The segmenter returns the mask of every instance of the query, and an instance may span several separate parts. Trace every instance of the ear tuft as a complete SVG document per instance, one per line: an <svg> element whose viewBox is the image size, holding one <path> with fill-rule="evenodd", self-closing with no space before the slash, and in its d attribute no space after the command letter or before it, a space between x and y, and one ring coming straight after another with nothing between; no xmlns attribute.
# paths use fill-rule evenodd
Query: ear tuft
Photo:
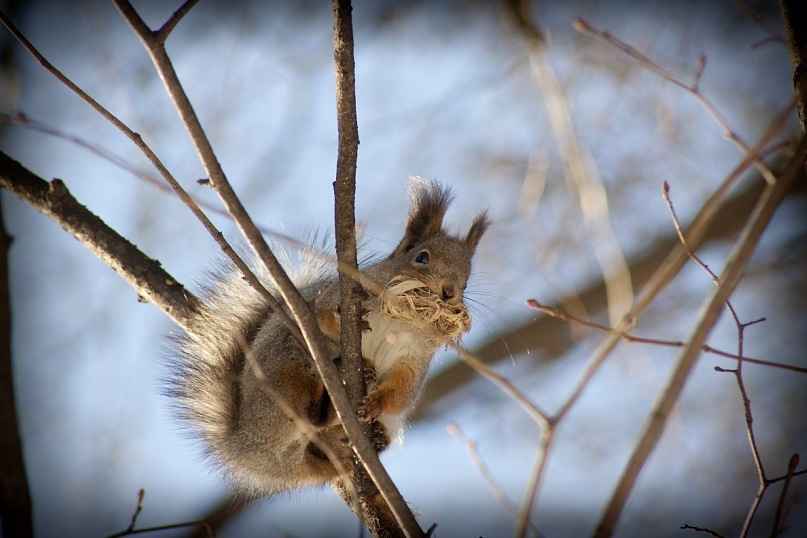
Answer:
<svg viewBox="0 0 807 538"><path fill-rule="evenodd" d="M472 224L467 235L466 234L465 242L468 248L471 253L475 252L477 246L481 238L489 227L490 227L491 223L486 211L476 215L473 220Z"/></svg>
<svg viewBox="0 0 807 538"><path fill-rule="evenodd" d="M450 188L441 185L435 181L413 176L410 180L409 186L410 208L404 237L394 251L393 256L401 254L428 239L443 233L442 224L446 212L454 196Z"/></svg>

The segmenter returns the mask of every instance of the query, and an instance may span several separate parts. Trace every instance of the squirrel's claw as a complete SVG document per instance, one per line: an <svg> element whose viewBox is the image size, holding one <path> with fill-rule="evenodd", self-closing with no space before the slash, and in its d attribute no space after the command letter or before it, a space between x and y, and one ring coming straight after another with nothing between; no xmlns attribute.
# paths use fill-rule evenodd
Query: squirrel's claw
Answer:
<svg viewBox="0 0 807 538"><path fill-rule="evenodd" d="M359 420L363 422L370 422L377 418L381 413L381 403L374 393L371 394L363 398L360 406L357 411Z"/></svg>
<svg viewBox="0 0 807 538"><path fill-rule="evenodd" d="M390 442L390 438L384 425L378 421L372 421L372 439L377 452L381 452L386 449Z"/></svg>
<svg viewBox="0 0 807 538"><path fill-rule="evenodd" d="M361 331L364 333L371 332L372 329L367 318L372 310L368 306L362 305L361 308Z"/></svg>
<svg viewBox="0 0 807 538"><path fill-rule="evenodd" d="M364 358L363 365L363 373L366 386L367 385L374 385L377 378L374 364L370 359Z"/></svg>

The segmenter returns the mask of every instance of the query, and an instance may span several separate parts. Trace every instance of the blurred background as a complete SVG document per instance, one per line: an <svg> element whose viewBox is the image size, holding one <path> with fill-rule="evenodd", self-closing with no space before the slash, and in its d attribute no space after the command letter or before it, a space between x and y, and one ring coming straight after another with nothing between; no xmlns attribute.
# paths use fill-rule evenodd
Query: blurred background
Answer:
<svg viewBox="0 0 807 538"><path fill-rule="evenodd" d="M698 91L719 109L733 133L751 147L777 115L793 102L791 66L776 2L535 1L531 17L548 38L549 48L536 55L505 2L355 1L356 94L360 135L356 210L366 254L390 252L402 235L408 175L421 175L452 185L457 195L447 223L462 232L479 209L488 208L495 225L481 243L468 293L475 326L463 342L544 409L554 413L569 397L603 333L551 319L524 306L530 297L606 325L610 323L601 261L630 268L635 293L675 243L675 230L660 189L664 180L684 226L744 156L694 97L609 45L572 29L576 16L632 45L688 85L706 57ZM227 503L229 488L175 421L161 387L170 362L166 337L173 324L60 227L5 191L1 193L5 224L14 241L10 251L15 392L38 536L104 536L127 528L141 487L146 493L138 526L162 525L205 517ZM332 230L336 145L331 3L204 0L187 15L167 41L168 52L231 182L259 226L301 239ZM62 178L74 196L193 291L221 254L216 245L174 194L146 179L157 174L129 141L47 72L2 29L1 149L44 179ZM491 492L463 442L447 431L454 422L471 441L506 496L518 507L524 497L541 431L519 405L450 354L442 352L404 444L386 451L381 459L425 528L437 522L437 536L510 536L516 519ZM737 362L703 354L660 444L641 474L618 527L618 536L679 536L685 523L736 536L759 487L735 376L714 371ZM142 136L195 198L219 208L192 146L142 46L110 2L5 1L0 6L52 63ZM578 536L591 533L677 355L675 349L622 342L560 425L532 515L541 536ZM807 207L803 180L778 210L732 301L742 321L767 318L744 332L746 356L804 367L807 285ZM802 373L749 364L743 369L763 464L769 477L783 476L792 453L807 455L807 377ZM252 503L222 523L217 536L358 536L361 526L340 498L325 487ZM636 333L649 338L687 340L713 283L691 262L638 320ZM763 183L757 171L749 169L698 255L719 274ZM793 480L783 536L801 536L807 529L807 479ZM132 2L151 28L158 28L181 3L154 0ZM781 484L770 488L755 519L752 536L770 533ZM708 341L712 347L736 353L738 337L733 319L724 315ZM769 146L790 140L799 132L794 110ZM238 232L228 217L208 212L227 238L238 243ZM582 164L587 187L580 191L566 163ZM619 313L632 288L612 293L611 314ZM782 156L773 150L765 161L776 167ZM192 536L187 528L164 536Z"/></svg>

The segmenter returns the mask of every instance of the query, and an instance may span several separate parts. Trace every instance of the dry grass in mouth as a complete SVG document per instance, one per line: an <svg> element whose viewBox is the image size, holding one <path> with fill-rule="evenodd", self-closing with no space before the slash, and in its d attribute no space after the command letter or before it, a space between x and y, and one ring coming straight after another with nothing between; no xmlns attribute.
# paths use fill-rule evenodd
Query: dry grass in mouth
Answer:
<svg viewBox="0 0 807 538"><path fill-rule="evenodd" d="M465 306L461 303L455 305L447 303L440 297L433 293L425 283L414 279L393 279L384 289L378 298L383 313L390 318L410 323L419 329L434 332L443 340L458 339L471 328L471 319Z"/></svg>

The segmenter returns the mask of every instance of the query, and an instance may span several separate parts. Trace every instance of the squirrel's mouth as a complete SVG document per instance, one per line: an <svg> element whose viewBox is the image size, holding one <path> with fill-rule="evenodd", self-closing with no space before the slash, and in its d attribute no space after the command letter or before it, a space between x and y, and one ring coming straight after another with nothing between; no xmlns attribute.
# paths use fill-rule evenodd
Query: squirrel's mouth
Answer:
<svg viewBox="0 0 807 538"><path fill-rule="evenodd" d="M433 291L432 287L422 281L413 279L396 278L391 281L379 297L379 301L382 313L391 318L410 323L417 328L430 330L443 339L459 338L470 329L471 322L469 314L461 301L461 294L454 296L455 304L444 300Z"/></svg>

